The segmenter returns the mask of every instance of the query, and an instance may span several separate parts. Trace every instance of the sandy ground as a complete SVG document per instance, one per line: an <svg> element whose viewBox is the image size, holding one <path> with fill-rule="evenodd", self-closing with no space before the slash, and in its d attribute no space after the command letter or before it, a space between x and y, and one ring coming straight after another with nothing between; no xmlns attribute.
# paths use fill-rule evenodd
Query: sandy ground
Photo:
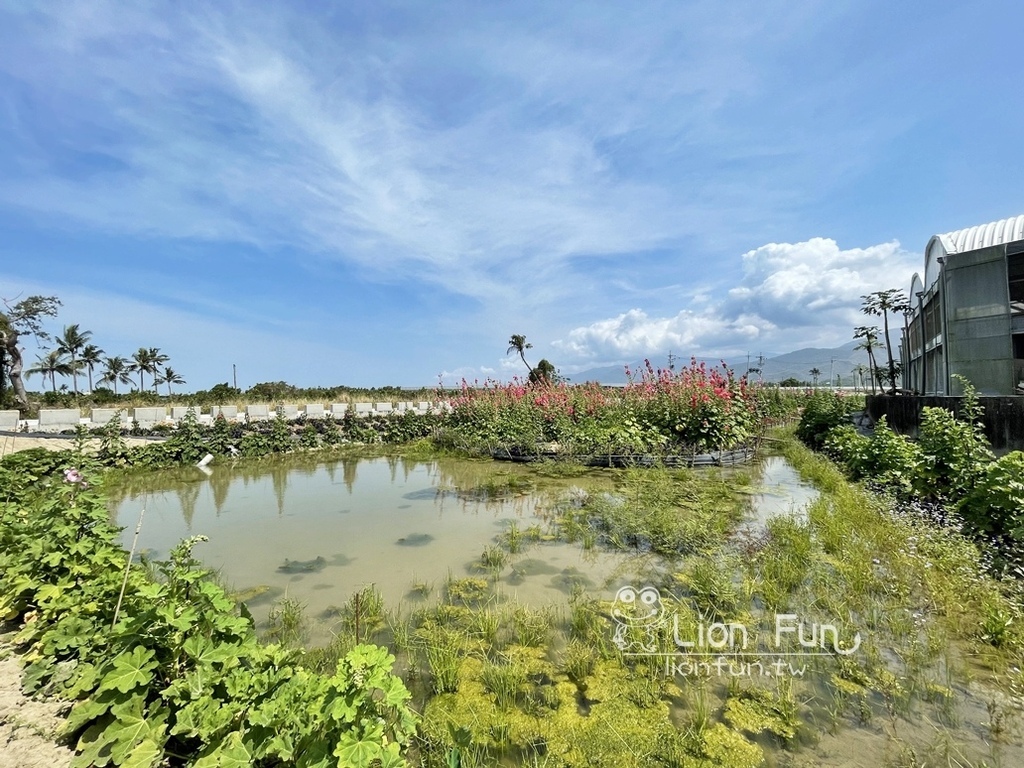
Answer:
<svg viewBox="0 0 1024 768"><path fill-rule="evenodd" d="M47 700L36 700L26 697L21 691L22 665L9 644L10 633L0 633L0 768L62 768L70 765L74 753L68 747L60 745L56 741L64 720L63 714L69 709L66 703Z"/></svg>
<svg viewBox="0 0 1024 768"><path fill-rule="evenodd" d="M68 436L52 436L32 434L0 433L0 458L14 452L40 447L55 451L73 448L75 441L74 437ZM130 447L147 444L154 441L154 438L131 437L124 437L126 444ZM87 447L93 451L98 449L100 442L97 437L86 442Z"/></svg>

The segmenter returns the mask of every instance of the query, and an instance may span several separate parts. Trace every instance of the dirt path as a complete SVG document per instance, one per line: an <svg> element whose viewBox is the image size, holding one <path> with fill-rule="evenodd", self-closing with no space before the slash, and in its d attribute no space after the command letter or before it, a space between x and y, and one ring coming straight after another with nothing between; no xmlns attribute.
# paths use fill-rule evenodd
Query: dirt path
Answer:
<svg viewBox="0 0 1024 768"><path fill-rule="evenodd" d="M46 700L34 700L25 696L21 691L22 665L9 644L11 632L0 632L0 768L63 768L70 765L73 753L69 748L56 742L68 704Z"/></svg>
<svg viewBox="0 0 1024 768"><path fill-rule="evenodd" d="M71 436L57 436L29 435L8 432L0 434L0 458L15 452L40 447L56 451L74 448L75 438ZM130 447L148 444L154 441L154 438L132 437L124 437L125 443ZM92 438L85 443L89 450L94 451L99 448L100 442L99 438Z"/></svg>

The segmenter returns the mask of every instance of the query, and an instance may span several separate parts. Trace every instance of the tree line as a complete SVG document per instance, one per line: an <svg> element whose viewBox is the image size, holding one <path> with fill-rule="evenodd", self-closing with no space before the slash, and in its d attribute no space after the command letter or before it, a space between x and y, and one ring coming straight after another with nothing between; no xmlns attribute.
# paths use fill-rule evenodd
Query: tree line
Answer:
<svg viewBox="0 0 1024 768"><path fill-rule="evenodd" d="M171 386L187 383L169 364L170 358L157 347L141 347L129 357L109 355L92 341L93 334L77 323L64 326L60 334L52 335L43 327L47 319L56 317L62 304L56 296L34 295L15 302L4 299L0 314L0 405L7 399L7 382L9 382L15 403L22 408L31 407L24 381L38 374L54 393L58 392L57 377L70 378L74 395L79 396L79 376L86 377L89 392L94 391L94 384L110 384L116 396L119 385L133 385L137 379L139 392L145 391L147 375L155 393L159 385L167 385L168 396L172 395ZM34 337L40 350L33 365L25 366L23 340L29 336ZM67 383L62 383L59 390L67 392Z"/></svg>

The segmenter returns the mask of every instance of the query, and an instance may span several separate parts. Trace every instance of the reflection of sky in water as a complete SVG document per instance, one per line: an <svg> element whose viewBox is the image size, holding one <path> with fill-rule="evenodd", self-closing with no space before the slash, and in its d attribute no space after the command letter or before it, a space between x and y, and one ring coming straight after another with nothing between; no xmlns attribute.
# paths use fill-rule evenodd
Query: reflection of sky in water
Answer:
<svg viewBox="0 0 1024 768"><path fill-rule="evenodd" d="M171 547L187 536L202 533L211 540L196 547L195 554L207 566L220 570L224 581L235 589L266 588L251 604L264 605L285 594L306 603L310 617L346 601L353 592L371 582L382 592L389 607L408 599L413 582L432 584L434 596L441 593L447 577L489 576L472 565L513 519L521 530L541 522L535 515L543 495L520 495L510 499L482 501L456 491L529 472L523 467L458 460L416 461L379 457L289 468L285 463L271 466L213 467L210 478L185 470L148 476L116 506L117 524L126 527L122 540L129 546L140 507L147 508L138 546L164 559ZM610 578L616 585L629 575L615 572L631 559L623 555L582 551L577 544L545 543L527 546L505 566L498 586L510 596L535 605L564 601L575 583L601 592ZM610 488L606 475L590 481L578 478L560 484Z"/></svg>
<svg viewBox="0 0 1024 768"><path fill-rule="evenodd" d="M802 522L807 520L807 507L818 498L818 491L804 482L785 458L778 456L767 456L760 463L760 477L756 484L757 492L750 497L750 511L745 522L740 527L740 532L753 532L763 529L769 519L782 515L790 515Z"/></svg>

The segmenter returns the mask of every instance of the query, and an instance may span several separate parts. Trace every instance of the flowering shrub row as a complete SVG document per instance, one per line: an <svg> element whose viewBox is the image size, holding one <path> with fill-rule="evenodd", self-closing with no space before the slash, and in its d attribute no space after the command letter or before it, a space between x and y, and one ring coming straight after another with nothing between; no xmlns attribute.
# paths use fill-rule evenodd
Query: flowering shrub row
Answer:
<svg viewBox="0 0 1024 768"><path fill-rule="evenodd" d="M532 385L516 380L508 384L489 381L480 386L463 381L460 391L440 393L453 406L444 423L444 440L461 447L513 448L534 453L538 444L556 443L560 451L571 454L714 451L731 449L746 444L758 435L766 420L787 410L787 404L776 391L748 383L745 377L738 377L726 366L710 367L694 360L680 371L656 370L647 362L639 372L626 371L630 382L619 390L592 383L575 385L565 383Z"/></svg>

